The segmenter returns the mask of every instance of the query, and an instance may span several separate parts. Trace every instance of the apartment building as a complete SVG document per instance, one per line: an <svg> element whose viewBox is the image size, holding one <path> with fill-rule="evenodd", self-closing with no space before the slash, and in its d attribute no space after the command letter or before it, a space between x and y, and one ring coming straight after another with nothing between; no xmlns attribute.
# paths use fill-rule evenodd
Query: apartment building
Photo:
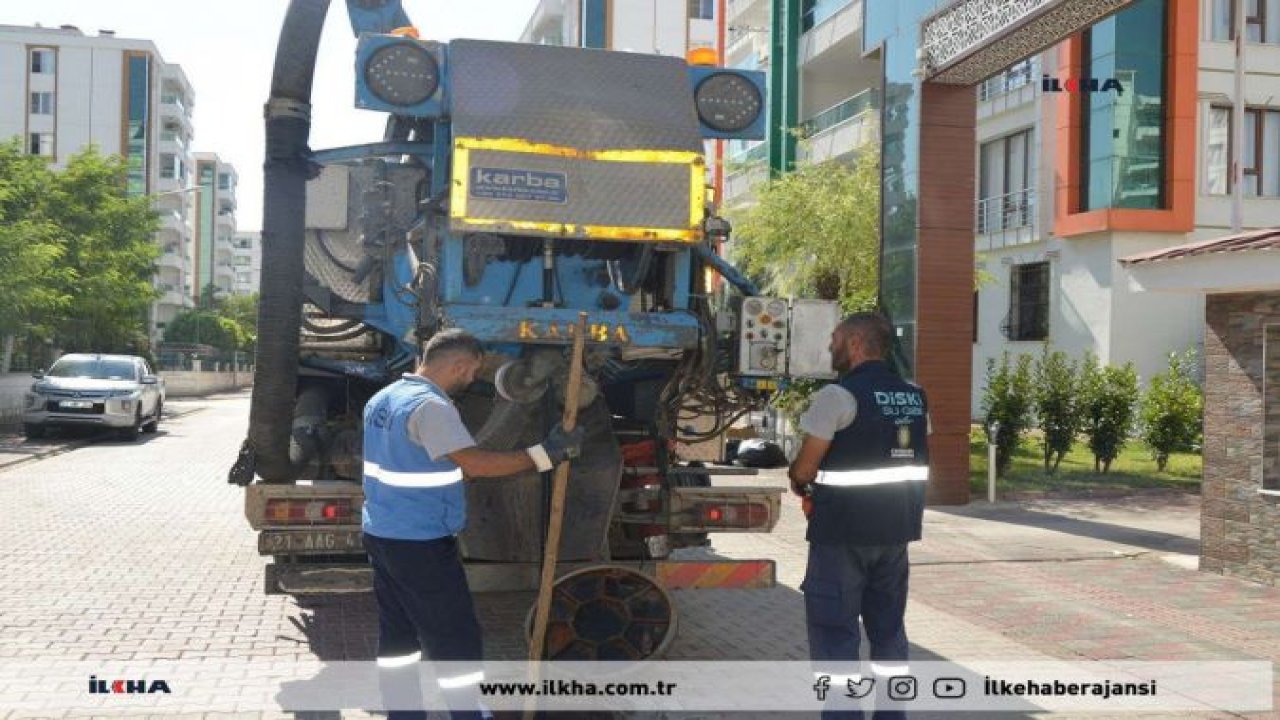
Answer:
<svg viewBox="0 0 1280 720"><path fill-rule="evenodd" d="M127 162L130 193L152 196L162 224L154 239L161 250L154 281L160 294L149 316L149 330L154 340L177 313L193 305L194 271L189 182L191 160L193 90L180 66L165 61L151 41L121 38L108 29L91 36L68 24L57 28L0 25L0 139L19 137L29 153L48 157L53 167L62 167L71 156L92 144L105 154L118 154Z"/></svg>
<svg viewBox="0 0 1280 720"><path fill-rule="evenodd" d="M236 250L234 240L236 233L236 192L238 177L234 167L220 158L216 153L199 152L194 154L194 170L197 201L193 217L194 224L195 266L194 278L197 282L193 298L197 303L207 299L211 291L214 298L234 294L237 282Z"/></svg>
<svg viewBox="0 0 1280 720"><path fill-rule="evenodd" d="M987 360L1009 353L1038 353L1045 341L1077 358L1090 351L1107 363L1133 362L1144 379L1163 369L1168 352L1201 346L1204 312L1202 296L1141 292L1121 257L1230 233L1233 81L1232 0L1140 0L1086 32L977 85L975 230L976 274L982 281L974 295L972 409L977 416ZM857 148L879 143L879 58L862 52L862 0L788 0L800 10L799 35L790 43L773 44L774 9L771 0L729 0L726 65L765 68L777 63L770 55L779 44L795 48L791 68L799 91L783 105L803 132L795 155L800 162L850 158ZM1246 3L1244 157L1244 229L1280 226L1280 76L1280 0ZM768 174L769 144L740 144L731 149L725 202L750 202L750 187ZM1065 80L1092 77L1099 81L1097 92L1080 92ZM1106 79L1119 82L1105 91Z"/></svg>
<svg viewBox="0 0 1280 720"><path fill-rule="evenodd" d="M235 275L232 293L236 295L251 295L259 292L261 267L261 233L242 231L235 233L233 237L232 260L233 270Z"/></svg>
<svg viewBox="0 0 1280 720"><path fill-rule="evenodd" d="M588 47L683 57L694 47L717 47L716 8L719 0L649 0L645 2L622 0L540 0L520 38L521 42L567 46Z"/></svg>

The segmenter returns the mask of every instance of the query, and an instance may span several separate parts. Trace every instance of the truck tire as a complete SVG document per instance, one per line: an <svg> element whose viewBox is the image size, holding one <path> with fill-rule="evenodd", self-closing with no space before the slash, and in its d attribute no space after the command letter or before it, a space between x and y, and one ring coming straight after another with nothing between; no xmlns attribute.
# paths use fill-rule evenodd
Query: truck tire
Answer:
<svg viewBox="0 0 1280 720"><path fill-rule="evenodd" d="M163 402L158 400L153 418L142 426L142 431L148 433L153 433L157 432L159 423L162 416Z"/></svg>
<svg viewBox="0 0 1280 720"><path fill-rule="evenodd" d="M32 424L28 423L23 425L23 434L26 439L40 439L45 437L48 428L41 424Z"/></svg>
<svg viewBox="0 0 1280 720"><path fill-rule="evenodd" d="M142 422L141 407L139 407L135 414L135 419L132 425L118 430L118 436L120 440L127 442L133 442L137 440L140 434Z"/></svg>

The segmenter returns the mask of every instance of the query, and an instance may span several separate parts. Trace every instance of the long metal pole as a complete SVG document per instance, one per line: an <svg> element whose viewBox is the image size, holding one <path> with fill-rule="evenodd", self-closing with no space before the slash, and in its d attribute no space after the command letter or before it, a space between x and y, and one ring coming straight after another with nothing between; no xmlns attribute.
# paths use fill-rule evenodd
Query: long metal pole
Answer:
<svg viewBox="0 0 1280 720"><path fill-rule="evenodd" d="M1245 0L1235 0L1233 9L1234 57L1234 75L1232 125L1232 146L1231 171L1232 193L1231 215L1232 233L1239 234L1243 229L1244 163L1244 130L1246 113L1245 90L1245 69L1244 50L1246 41Z"/></svg>

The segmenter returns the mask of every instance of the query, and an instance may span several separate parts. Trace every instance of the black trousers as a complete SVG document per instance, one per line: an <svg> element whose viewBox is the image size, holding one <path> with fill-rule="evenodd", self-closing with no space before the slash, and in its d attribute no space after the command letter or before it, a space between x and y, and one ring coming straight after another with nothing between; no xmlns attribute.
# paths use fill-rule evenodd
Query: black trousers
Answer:
<svg viewBox="0 0 1280 720"><path fill-rule="evenodd" d="M870 643L870 653L873 669L905 666L908 656L908 644L904 621L908 590L909 564L907 544L879 546L853 546L810 543L805 579L801 586L805 596L806 620L811 659L817 673L822 670L822 661L858 662L861 640L859 617ZM876 676L876 697L887 697L883 688L894 673L890 671ZM861 719L864 714L855 712L823 712L823 718ZM874 716L879 719L905 718L902 712L877 711Z"/></svg>
<svg viewBox="0 0 1280 720"><path fill-rule="evenodd" d="M422 666L413 659L420 654L433 661L474 662L477 673L482 659L482 636L455 538L449 537L426 541L389 539L365 534L364 541L373 569L375 595L379 613L379 632L378 655L383 698L392 720L427 717L425 712L403 710L421 707L422 697L417 675ZM474 683L469 683L463 678L437 678L455 719L478 718ZM463 680L462 687L451 681Z"/></svg>

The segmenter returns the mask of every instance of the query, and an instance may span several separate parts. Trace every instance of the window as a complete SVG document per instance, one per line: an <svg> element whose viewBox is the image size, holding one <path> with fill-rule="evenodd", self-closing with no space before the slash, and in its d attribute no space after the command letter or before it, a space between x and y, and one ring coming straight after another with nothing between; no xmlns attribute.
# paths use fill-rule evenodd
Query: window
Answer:
<svg viewBox="0 0 1280 720"><path fill-rule="evenodd" d="M1243 189L1246 196L1280 197L1280 110L1264 108L1246 108L1244 129L1244 144L1242 159ZM1208 144L1206 150L1206 190L1211 194L1229 194L1232 189L1229 167L1234 150L1231 143L1232 129L1232 108L1212 107L1210 111Z"/></svg>
<svg viewBox="0 0 1280 720"><path fill-rule="evenodd" d="M1257 43L1280 44L1280 0L1245 0L1245 37L1248 42ZM1210 23L1210 39L1225 42L1234 40L1235 16L1236 0L1212 0Z"/></svg>
<svg viewBox="0 0 1280 720"><path fill-rule="evenodd" d="M30 133L29 140L29 153L33 155L51 157L54 155L53 133Z"/></svg>
<svg viewBox="0 0 1280 720"><path fill-rule="evenodd" d="M163 179L174 179L177 175L177 159L175 155L170 153L164 153L160 155L160 177Z"/></svg>
<svg viewBox="0 0 1280 720"><path fill-rule="evenodd" d="M1011 271L1010 300L1009 313L1003 329L1007 338L1013 341L1040 341L1048 338L1049 295L1049 285L1050 275L1048 262L1038 262L1013 266Z"/></svg>
<svg viewBox="0 0 1280 720"><path fill-rule="evenodd" d="M55 72L55 54L52 48L36 48L31 50L30 55L30 72L33 74L51 74Z"/></svg>
<svg viewBox="0 0 1280 720"><path fill-rule="evenodd" d="M52 115L54 112L54 94L51 92L30 92L30 114L35 115Z"/></svg>
<svg viewBox="0 0 1280 720"><path fill-rule="evenodd" d="M229 173L218 173L218 189L223 190L227 190L231 189L231 178Z"/></svg>
<svg viewBox="0 0 1280 720"><path fill-rule="evenodd" d="M993 76L982 82L978 87L978 101L986 101L1025 86L1029 84L1038 73L1038 58L1032 57L1014 64L1001 73Z"/></svg>
<svg viewBox="0 0 1280 720"><path fill-rule="evenodd" d="M1210 107L1207 129L1208 133L1205 156L1206 165L1205 182L1205 189L1208 194L1220 195L1228 194L1230 188L1231 108Z"/></svg>
<svg viewBox="0 0 1280 720"><path fill-rule="evenodd" d="M1083 34L1083 58L1081 76L1103 82L1112 78L1120 83L1124 90L1088 92L1082 97L1080 177L1081 208L1071 208L1072 212L1114 208L1155 209L1165 208L1166 127L1165 56L1166 13L1164 0L1137 0L1119 13L1095 25Z"/></svg>
<svg viewBox="0 0 1280 720"><path fill-rule="evenodd" d="M1032 130L1028 129L983 144L980 149L977 231L982 234L1029 226L1033 217L1034 195L1031 189L1034 148L1032 138Z"/></svg>
<svg viewBox="0 0 1280 720"><path fill-rule="evenodd" d="M691 19L698 19L709 20L714 19L714 12L715 0L688 0L688 17Z"/></svg>

